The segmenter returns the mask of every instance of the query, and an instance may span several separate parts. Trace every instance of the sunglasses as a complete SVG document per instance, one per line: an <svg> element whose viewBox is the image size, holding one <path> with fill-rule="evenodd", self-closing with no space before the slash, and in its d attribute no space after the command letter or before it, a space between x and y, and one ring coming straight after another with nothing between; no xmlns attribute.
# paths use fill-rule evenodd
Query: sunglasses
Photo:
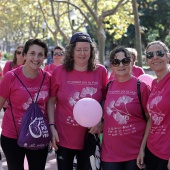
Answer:
<svg viewBox="0 0 170 170"><path fill-rule="evenodd" d="M155 55L159 57L163 57L165 53L165 51L163 50L157 50L159 51L151 52L146 53L146 58L149 59L153 58Z"/></svg>
<svg viewBox="0 0 170 170"><path fill-rule="evenodd" d="M121 59L123 60L115 59L110 63L114 66L112 67L118 67L120 64L121 62L124 66L128 66L130 63L131 62L131 58L127 57L125 58Z"/></svg>
<svg viewBox="0 0 170 170"><path fill-rule="evenodd" d="M53 56L63 56L63 53L61 52L57 52L53 53Z"/></svg>
<svg viewBox="0 0 170 170"><path fill-rule="evenodd" d="M19 55L23 53L20 51L16 51L16 55L17 54Z"/></svg>

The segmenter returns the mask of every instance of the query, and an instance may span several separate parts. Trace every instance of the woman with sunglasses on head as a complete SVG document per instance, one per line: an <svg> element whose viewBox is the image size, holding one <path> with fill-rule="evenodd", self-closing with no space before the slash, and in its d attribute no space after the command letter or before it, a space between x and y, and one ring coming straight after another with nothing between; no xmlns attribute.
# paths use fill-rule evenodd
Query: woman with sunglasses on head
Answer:
<svg viewBox="0 0 170 170"><path fill-rule="evenodd" d="M132 75L132 71L133 63L129 51L124 47L118 45L110 54L110 60L111 68L116 78L111 82L108 88L105 101L104 108L103 136L102 147L102 155L101 153L102 161L102 166L103 170L137 170L139 169L136 164L136 159L138 154L145 130L146 125L146 121L143 116L141 107L140 102L138 97L137 84L138 79ZM140 89L142 96L142 106L146 114L147 112L146 105L150 91L149 87L144 82L140 82Z"/></svg>
<svg viewBox="0 0 170 170"><path fill-rule="evenodd" d="M170 77L169 66L170 56L168 47L164 43L160 41L155 41L148 44L146 48L146 57L148 66L155 72L157 78L153 80L152 84L151 93L148 100L147 105L147 109L150 116L148 121L146 130L141 147L139 155L137 159L137 165L141 168L141 164L146 164L146 170L167 170L168 162L170 159L170 107L169 103L170 89Z"/></svg>
<svg viewBox="0 0 170 170"><path fill-rule="evenodd" d="M44 69L46 71L47 71L52 74L53 71L56 67L57 66L61 64L64 57L64 55L65 49L61 46L56 46L55 45L54 50L52 53L53 59L53 63L50 64L45 66Z"/></svg>
<svg viewBox="0 0 170 170"><path fill-rule="evenodd" d="M98 52L95 43L93 43L91 38L88 33L81 32L77 32L71 37L69 45L66 48L65 58L64 56L63 64L55 68L51 78L51 96L48 103L48 112L49 122L52 134L52 140L53 146L56 151L57 156L58 168L60 170L73 170L73 161L76 154L77 161L77 169L82 170L84 166L83 163L83 155L82 155L84 143L85 135L88 129L88 128L79 125L74 118L73 113L73 109L75 105L80 99L89 97L101 102L105 94L105 90L108 79L108 73L105 67L99 64L97 60ZM100 124L93 127L89 127L89 133L94 134L100 130Z"/></svg>

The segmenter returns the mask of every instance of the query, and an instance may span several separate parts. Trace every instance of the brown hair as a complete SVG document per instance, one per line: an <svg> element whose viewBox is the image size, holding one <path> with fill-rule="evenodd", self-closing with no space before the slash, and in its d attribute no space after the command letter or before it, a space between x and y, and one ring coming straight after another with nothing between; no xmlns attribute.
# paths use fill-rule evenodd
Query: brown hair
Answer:
<svg viewBox="0 0 170 170"><path fill-rule="evenodd" d="M74 60L73 56L75 47L76 47L76 43L72 43L74 44L68 44L70 45L66 46L65 56L63 60L63 67L68 71L72 71L74 68ZM98 60L98 51L96 47L95 43L90 43L90 50L91 48L90 58L89 58L87 70L89 71L93 71L97 68Z"/></svg>
<svg viewBox="0 0 170 170"><path fill-rule="evenodd" d="M160 41L152 41L154 42L150 42L147 46L145 50L146 54L148 49L148 48L153 45L157 44L161 46L162 48L163 46L164 51L167 53L169 53L169 50L167 46L165 46L167 45Z"/></svg>
<svg viewBox="0 0 170 170"><path fill-rule="evenodd" d="M110 53L110 62L111 64L116 57L116 54L120 52L123 52L125 56L126 57L132 58L131 57L130 52L123 46L117 46L117 47L113 49Z"/></svg>
<svg viewBox="0 0 170 170"><path fill-rule="evenodd" d="M17 63L17 59L16 54L17 56L17 50L20 48L24 48L24 46L23 45L19 45L19 47L18 45L14 52L14 55L11 65L12 63L12 67L16 65Z"/></svg>

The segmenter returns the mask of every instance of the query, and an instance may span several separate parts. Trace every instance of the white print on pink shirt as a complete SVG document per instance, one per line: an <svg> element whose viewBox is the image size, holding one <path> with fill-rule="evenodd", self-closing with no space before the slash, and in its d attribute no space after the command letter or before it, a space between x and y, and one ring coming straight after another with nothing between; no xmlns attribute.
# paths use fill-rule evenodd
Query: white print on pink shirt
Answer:
<svg viewBox="0 0 170 170"><path fill-rule="evenodd" d="M77 101L81 99L81 98L85 98L85 97L90 95L91 99L94 93L95 94L97 91L97 89L92 87L85 87L87 88L83 88L81 92L77 92L72 96L74 97L70 97L69 102L70 105L73 106L77 103Z"/></svg>
<svg viewBox="0 0 170 170"><path fill-rule="evenodd" d="M133 133L136 133L136 129L134 125L132 124L128 125L126 125L125 127L125 125L121 127L109 127L108 130L108 135L110 136L114 136L121 135L119 136L131 134Z"/></svg>
<svg viewBox="0 0 170 170"><path fill-rule="evenodd" d="M38 98L38 100L37 101L41 99L43 99L43 100L48 96L48 92L46 91L40 91ZM32 102L32 101L31 97L30 97L27 102L26 101L23 105L23 107L26 111L30 105ZM34 98L34 102L37 96L37 93L35 93Z"/></svg>
<svg viewBox="0 0 170 170"><path fill-rule="evenodd" d="M88 96L89 97L90 95L91 99L93 95L97 92L97 88L89 87L85 87L87 88L83 88L81 92L75 92L73 96L74 97L70 97L69 102L70 105L73 106L78 102L76 101L78 101L82 98L84 98ZM74 118L73 118L70 116L67 117L67 122L68 124L72 124L73 126L77 126L80 124L77 124L77 123Z"/></svg>
<svg viewBox="0 0 170 170"><path fill-rule="evenodd" d="M124 96L119 97L117 101L112 101L107 108L107 113L110 117L113 112L113 117L118 123L119 124L127 124L127 122L130 118L130 115L126 107L127 104L131 102L132 102L133 98L124 95ZM120 106L120 104L122 104L123 102L125 109L123 109L127 111L126 112L122 110L120 110L114 107L116 106Z"/></svg>
<svg viewBox="0 0 170 170"><path fill-rule="evenodd" d="M162 96L156 96L156 97L151 100L153 101L151 101L149 106L148 107L149 112L155 125L161 125L159 124L163 121L163 117L166 116L162 113L161 112L158 107L158 103L162 100ZM153 107L158 109L157 110L156 113L154 108L154 111L149 109L153 109Z"/></svg>

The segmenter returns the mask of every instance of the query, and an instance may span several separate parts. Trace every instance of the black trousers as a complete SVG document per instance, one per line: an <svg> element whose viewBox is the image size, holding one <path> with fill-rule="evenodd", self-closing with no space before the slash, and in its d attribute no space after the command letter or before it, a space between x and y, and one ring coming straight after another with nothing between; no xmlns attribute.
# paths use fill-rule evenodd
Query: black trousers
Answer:
<svg viewBox="0 0 170 170"><path fill-rule="evenodd" d="M73 170L73 162L75 155L77 159L77 170L83 170L83 159L82 150L78 150L70 149L59 146L58 145L58 150L56 151L57 157L58 166L58 170Z"/></svg>
<svg viewBox="0 0 170 170"><path fill-rule="evenodd" d="M168 164L168 160L164 160L160 158L159 158L150 152L150 151L146 146L145 153L145 158L146 170L168 170L167 166Z"/></svg>
<svg viewBox="0 0 170 170"><path fill-rule="evenodd" d="M45 149L37 150L30 150L20 147L17 143L17 139L14 139L6 137L2 135L1 136L1 146L6 158L8 167L8 170L24 170L24 162L25 154L28 160L29 170L44 170L45 168L48 151L48 145Z"/></svg>
<svg viewBox="0 0 170 170"><path fill-rule="evenodd" d="M126 161L122 162L102 162L102 170L140 170L137 166L136 162L136 158L135 160Z"/></svg>

